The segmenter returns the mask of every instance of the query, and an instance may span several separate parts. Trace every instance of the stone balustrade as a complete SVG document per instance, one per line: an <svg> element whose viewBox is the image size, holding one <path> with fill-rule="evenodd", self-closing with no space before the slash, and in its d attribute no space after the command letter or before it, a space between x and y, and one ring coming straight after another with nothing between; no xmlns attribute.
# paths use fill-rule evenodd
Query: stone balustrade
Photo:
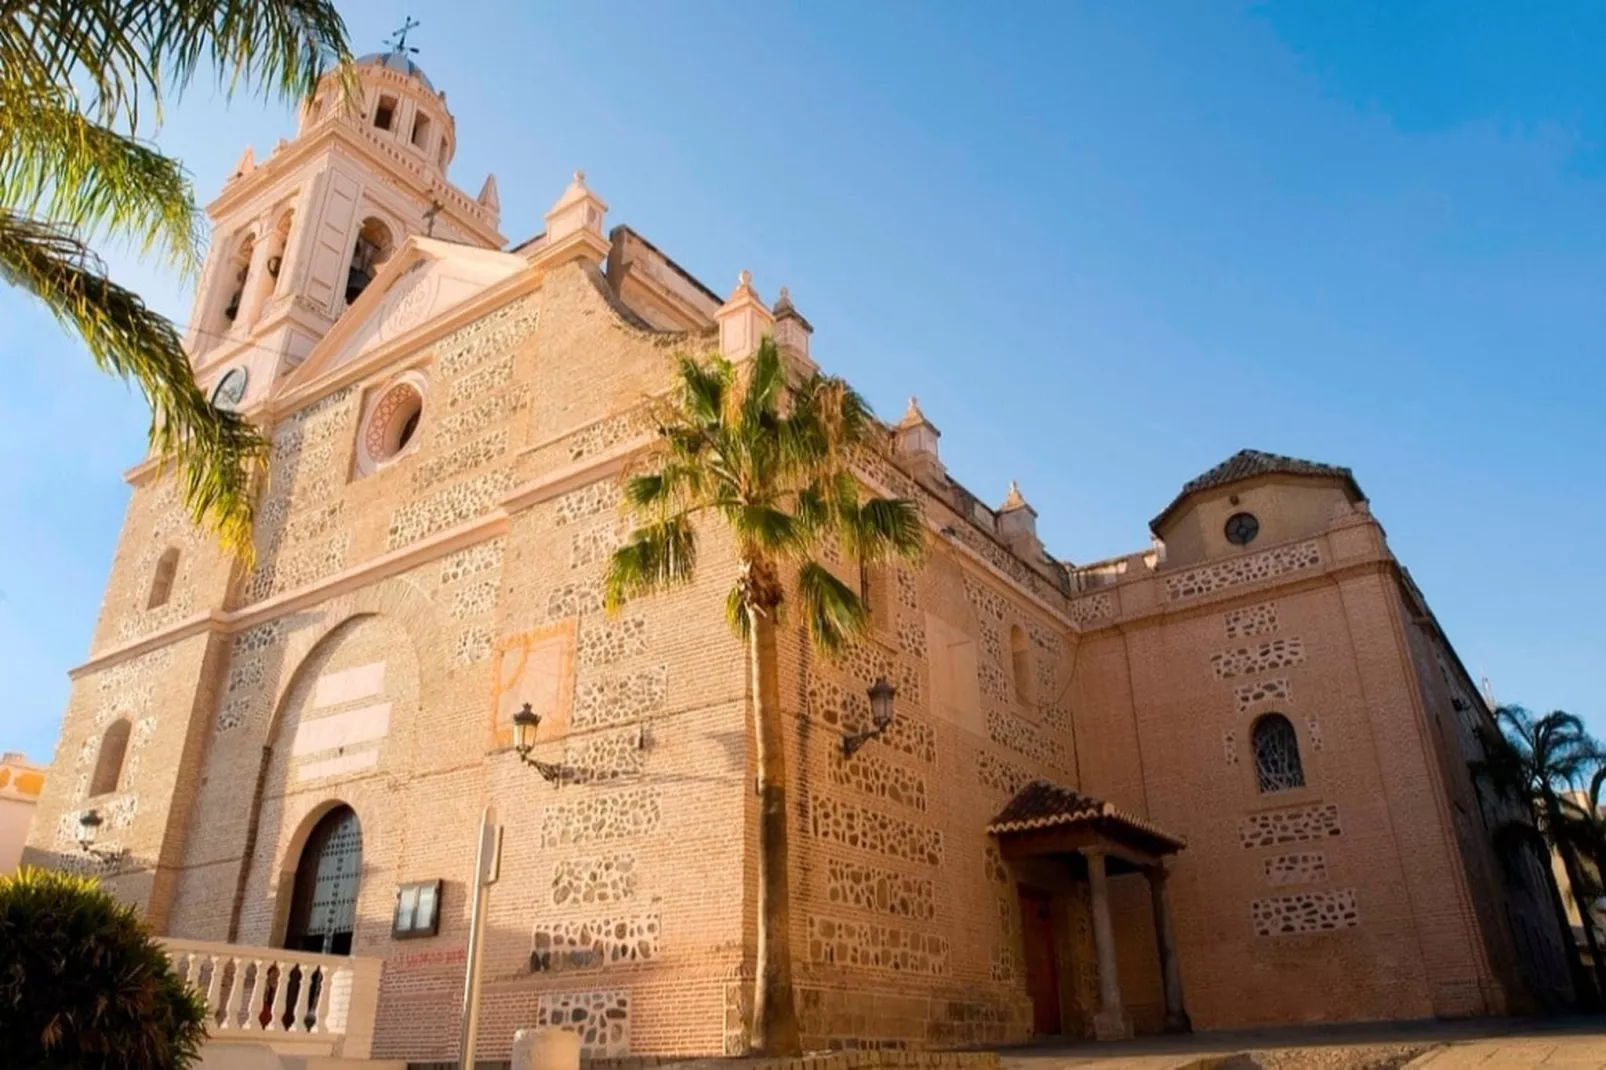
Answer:
<svg viewBox="0 0 1606 1070"><path fill-rule="evenodd" d="M209 1040L214 1043L263 1043L278 1052L366 1059L370 1052L382 961L376 958L335 955L166 938L163 943L176 972L203 995L209 1012Z"/></svg>

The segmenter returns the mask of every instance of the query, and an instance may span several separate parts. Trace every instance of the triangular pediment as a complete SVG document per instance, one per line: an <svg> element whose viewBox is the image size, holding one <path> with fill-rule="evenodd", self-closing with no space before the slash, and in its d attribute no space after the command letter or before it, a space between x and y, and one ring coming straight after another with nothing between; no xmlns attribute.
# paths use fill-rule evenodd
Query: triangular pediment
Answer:
<svg viewBox="0 0 1606 1070"><path fill-rule="evenodd" d="M281 387L284 392L296 390L382 348L394 348L398 354L408 352L407 339L418 336L478 294L530 267L522 257L413 235L400 248Z"/></svg>

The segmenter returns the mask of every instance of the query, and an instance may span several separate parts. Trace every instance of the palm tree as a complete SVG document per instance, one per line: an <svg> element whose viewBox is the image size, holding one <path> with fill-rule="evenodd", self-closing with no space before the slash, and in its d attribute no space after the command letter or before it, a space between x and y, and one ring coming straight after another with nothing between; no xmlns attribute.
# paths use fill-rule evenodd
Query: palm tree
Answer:
<svg viewBox="0 0 1606 1070"><path fill-rule="evenodd" d="M249 420L213 407L197 387L175 326L108 278L105 265L86 243L86 233L102 232L190 271L198 261L202 238L196 201L183 166L140 138L141 120L154 117L200 73L211 72L222 86L291 97L311 92L327 59L349 60L345 27L331 0L25 0L0 6L0 277L40 299L63 325L79 333L100 368L139 385L152 409L151 443L157 455L178 465L185 504L195 520L217 529L226 545L249 552L254 482L266 445Z"/></svg>
<svg viewBox="0 0 1606 1070"><path fill-rule="evenodd" d="M1579 854L1588 860L1589 867L1579 867L1587 885L1578 891L1595 903L1606 889L1606 815L1602 811L1602 793L1606 786L1606 753L1596 753L1591 759L1593 769L1586 788L1562 796L1564 832Z"/></svg>
<svg viewBox="0 0 1606 1070"><path fill-rule="evenodd" d="M919 514L910 500L863 497L852 466L878 428L864 400L841 379L814 374L790 386L786 367L772 340L766 338L752 360L739 367L723 359L680 357L670 399L656 411L657 444L644 469L624 482L624 504L639 526L611 557L606 580L606 604L614 612L628 599L689 582L697 569L699 527L706 521L722 522L734 540L738 569L725 603L727 621L746 642L755 726L758 795L760 799L757 975L750 1045L760 1055L793 1055L801 1050L791 977L786 773L777 661L777 623L790 585L809 636L822 653L834 654L865 625L868 610L855 591L814 558L827 537L834 537L848 556L864 565L895 555L914 559L923 547Z"/></svg>
<svg viewBox="0 0 1606 1070"><path fill-rule="evenodd" d="M1510 750L1499 763L1509 770L1503 779L1514 782L1534 807L1540 832L1560 856L1580 914L1582 928L1594 968L1598 996L1606 998L1606 961L1602 960L1599 941L1589 907L1587 890L1565 797L1569 791L1576 790L1585 772L1600 760L1601 746L1589 735L1579 717L1558 710L1537 719L1521 706L1500 706L1494 713Z"/></svg>

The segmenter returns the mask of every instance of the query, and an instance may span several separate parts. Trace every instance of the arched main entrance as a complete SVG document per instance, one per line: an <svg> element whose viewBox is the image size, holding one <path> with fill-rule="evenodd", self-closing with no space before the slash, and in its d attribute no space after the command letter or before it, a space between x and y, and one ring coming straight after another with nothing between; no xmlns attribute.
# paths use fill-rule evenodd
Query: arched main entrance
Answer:
<svg viewBox="0 0 1606 1070"><path fill-rule="evenodd" d="M310 833L295 870L294 887L284 944L286 948L330 954L351 954L361 865L361 831L357 816L349 806L339 805L324 815Z"/></svg>

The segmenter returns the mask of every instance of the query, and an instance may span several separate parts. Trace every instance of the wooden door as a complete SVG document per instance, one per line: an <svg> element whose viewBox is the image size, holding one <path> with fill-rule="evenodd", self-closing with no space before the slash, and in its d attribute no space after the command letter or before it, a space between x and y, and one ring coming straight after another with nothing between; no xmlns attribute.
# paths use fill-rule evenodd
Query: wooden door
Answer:
<svg viewBox="0 0 1606 1070"><path fill-rule="evenodd" d="M1022 889L1020 895L1022 925L1023 953L1028 991L1033 1007L1033 1030L1035 1034L1058 1034L1062 1032L1059 973L1055 949L1056 945L1052 901L1048 895Z"/></svg>
<svg viewBox="0 0 1606 1070"><path fill-rule="evenodd" d="M341 806L327 814L314 829L303 851L295 876L294 892L285 941L286 948L329 954L350 954L355 924L355 912L361 867L361 833L357 817L349 807Z"/></svg>

